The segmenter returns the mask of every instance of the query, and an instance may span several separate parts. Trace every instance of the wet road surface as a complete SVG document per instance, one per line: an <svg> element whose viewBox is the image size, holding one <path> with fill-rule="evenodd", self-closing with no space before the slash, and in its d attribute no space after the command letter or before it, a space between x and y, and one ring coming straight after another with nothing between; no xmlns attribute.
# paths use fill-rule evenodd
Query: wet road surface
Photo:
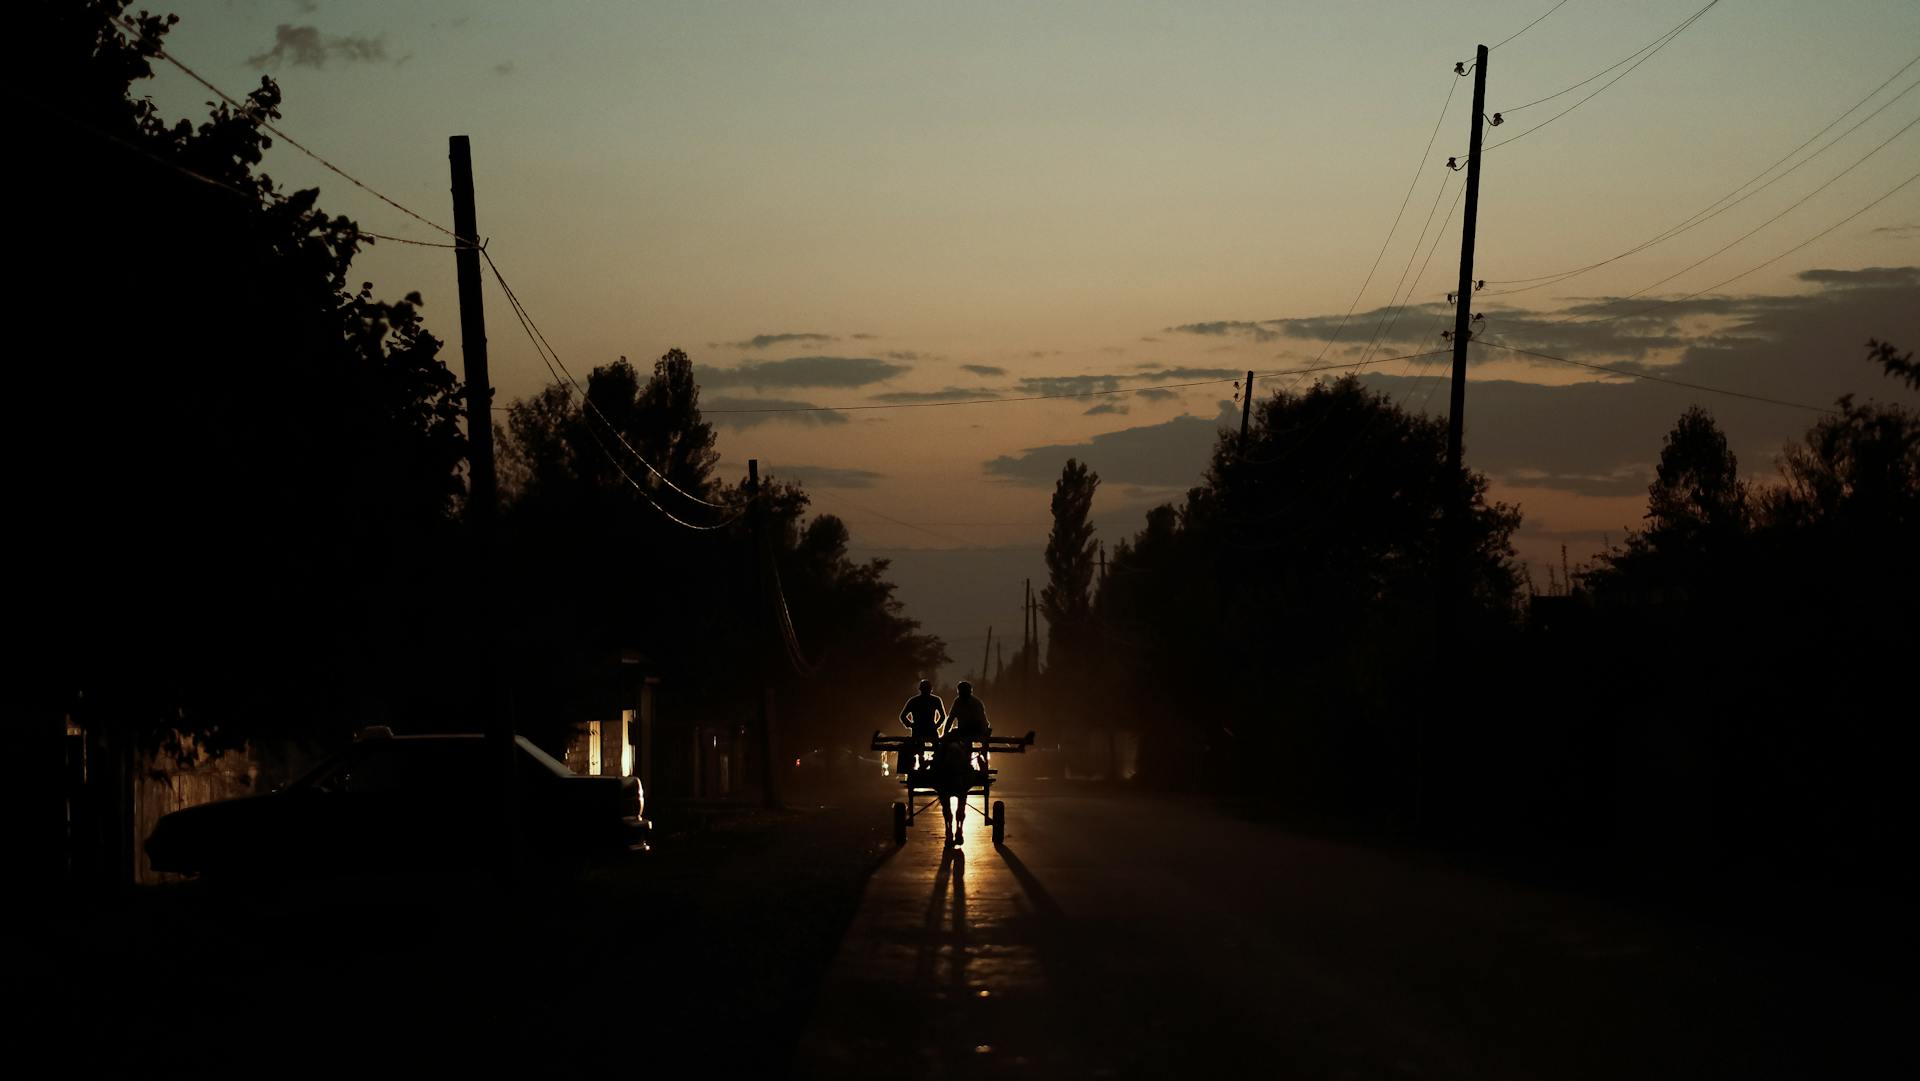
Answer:
<svg viewBox="0 0 1920 1081"><path fill-rule="evenodd" d="M1232 1070L1270 1077L1685 1078L1827 1074L1895 1030L1894 1002L1874 989L1899 983L1893 956L1784 957L1771 943L1447 868L1408 855L1300 837L1183 801L1062 793L1037 782L1024 790L1001 786L1010 813L1006 845L996 850L979 815L970 815L964 848L944 848L938 812L917 819L907 843L876 872L824 986L795 1063L799 1076L908 1078L1209 1076Z"/></svg>

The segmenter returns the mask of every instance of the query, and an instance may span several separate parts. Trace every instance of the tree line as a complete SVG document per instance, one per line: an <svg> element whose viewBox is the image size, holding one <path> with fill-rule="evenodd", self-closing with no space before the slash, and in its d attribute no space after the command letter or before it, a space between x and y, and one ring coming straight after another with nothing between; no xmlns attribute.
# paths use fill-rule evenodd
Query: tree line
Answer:
<svg viewBox="0 0 1920 1081"><path fill-rule="evenodd" d="M1118 731L1139 739L1137 783L1210 789L1301 820L1582 858L1604 856L1775 866L1788 848L1806 855L1805 868L1888 875L1901 767L1909 757L1920 565L1920 412L1911 405L1844 398L1781 453L1774 480L1749 479L1706 408L1688 408L1665 441L1643 524L1575 573L1568 589L1538 596L1512 547L1521 510L1489 499L1484 475L1447 473L1446 420L1419 415L1349 377L1256 401L1246 436L1222 429L1202 481L1113 546L1102 577L1089 514L1100 477L1088 462L1068 461L1054 489L1043 610L1049 625L1046 665L1038 684L1012 688L1082 752L1088 773L1108 770L1101 743ZM1875 340L1867 358L1905 389L1916 388L1912 355ZM1446 559L1449 522L1458 523L1465 573Z"/></svg>

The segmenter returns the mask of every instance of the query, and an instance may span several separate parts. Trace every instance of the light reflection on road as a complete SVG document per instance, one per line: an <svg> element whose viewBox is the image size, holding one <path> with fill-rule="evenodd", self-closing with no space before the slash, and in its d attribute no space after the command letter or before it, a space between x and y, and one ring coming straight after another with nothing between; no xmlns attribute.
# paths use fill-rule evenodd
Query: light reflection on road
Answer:
<svg viewBox="0 0 1920 1081"><path fill-rule="evenodd" d="M802 1073L817 1076L902 1075L906 1052L932 1075L1043 1072L1049 1055L1046 1020L1052 1013L1041 949L1046 925L1058 918L1049 899L1031 897L1014 870L1013 849L995 849L983 815L968 814L962 847L946 847L938 811L916 817L906 844L875 873L847 941L828 976L817 1014L800 1052Z"/></svg>

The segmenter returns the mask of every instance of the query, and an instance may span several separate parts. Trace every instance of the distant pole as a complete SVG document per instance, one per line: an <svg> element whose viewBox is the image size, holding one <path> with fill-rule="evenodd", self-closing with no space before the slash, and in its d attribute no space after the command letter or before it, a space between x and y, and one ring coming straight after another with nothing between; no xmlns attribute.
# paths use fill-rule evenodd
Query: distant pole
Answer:
<svg viewBox="0 0 1920 1081"><path fill-rule="evenodd" d="M980 671L980 680L983 685L988 681L990 659L992 654L993 630L991 624L988 629L986 647L983 653L983 662Z"/></svg>
<svg viewBox="0 0 1920 1081"><path fill-rule="evenodd" d="M1240 428L1238 452L1244 457L1249 424L1251 403L1253 391L1254 372L1249 370L1246 374L1243 390L1243 414Z"/></svg>
<svg viewBox="0 0 1920 1081"><path fill-rule="evenodd" d="M1031 579L1027 578L1025 582L1022 607L1023 637L1022 672L1023 680L1030 680L1034 673L1036 644L1031 621L1032 601Z"/></svg>
<svg viewBox="0 0 1920 1081"><path fill-rule="evenodd" d="M455 252L467 415L469 486L466 514L473 533L475 561L470 585L475 617L486 610L497 495L491 411L492 391L489 374L473 174L469 138L463 134L448 137L454 229L458 243ZM481 711L500 804L498 826L502 843L503 873L511 877L515 869L517 813L514 785L515 746L511 713L500 705L495 689L498 671L485 634L480 634L472 659L471 692Z"/></svg>
<svg viewBox="0 0 1920 1081"><path fill-rule="evenodd" d="M749 620L751 649L758 679L758 721L761 749L764 806L778 807L776 749L773 731L772 691L769 658L765 640L766 620L771 614L767 599L763 561L763 511L760 495L761 489L757 459L749 459L747 484L753 587L753 617Z"/></svg>
<svg viewBox="0 0 1920 1081"><path fill-rule="evenodd" d="M1107 575L1106 557L1104 549L1104 543L1102 540L1098 545L1099 567L1099 575L1098 579L1100 587L1104 589L1106 583Z"/></svg>

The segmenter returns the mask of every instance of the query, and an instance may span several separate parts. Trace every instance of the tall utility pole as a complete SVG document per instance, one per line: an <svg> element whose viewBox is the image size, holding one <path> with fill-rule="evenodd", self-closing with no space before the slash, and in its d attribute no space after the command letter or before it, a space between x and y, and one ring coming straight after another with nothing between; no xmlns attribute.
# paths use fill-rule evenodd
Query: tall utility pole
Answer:
<svg viewBox="0 0 1920 1081"><path fill-rule="evenodd" d="M484 611L489 583L497 493L491 413L492 390L489 373L473 175L469 139L464 135L453 135L449 141L457 281L466 397L469 480L467 516L474 540L469 594L476 618ZM517 863L517 813L514 774L516 756L512 716L499 700L496 685L497 659L489 655L488 639L482 634L471 661L471 693L484 719L488 759L495 772L494 780L499 807L496 827L503 843L501 872L511 878Z"/></svg>
<svg viewBox="0 0 1920 1081"><path fill-rule="evenodd" d="M988 683L989 672L989 664L992 656L993 630L990 624L987 634L986 648L983 653L983 662L979 677L982 684Z"/></svg>
<svg viewBox="0 0 1920 1081"><path fill-rule="evenodd" d="M1453 355L1448 437L1448 471L1445 483L1451 488L1444 504L1438 594L1436 600L1436 641L1442 673L1458 671L1463 650L1459 638L1460 611L1467 594L1468 574L1465 509L1467 490L1461 478L1467 355L1472 328L1471 298L1474 290L1473 267L1485 108L1485 95L1489 50L1482 44L1476 50L1473 100L1458 288L1455 296L1456 316L1452 339ZM1414 828L1425 830L1428 774L1427 725L1423 712L1415 711Z"/></svg>
<svg viewBox="0 0 1920 1081"><path fill-rule="evenodd" d="M762 524L763 518L758 465L757 459L749 459L747 485L753 584L753 615L749 624L751 628L752 657L758 680L758 721L762 765L763 803L768 808L778 807L776 749L773 728L771 665L765 634L771 611L767 598L763 560Z"/></svg>
<svg viewBox="0 0 1920 1081"><path fill-rule="evenodd" d="M449 138L454 226L457 239L456 263L469 443L469 484L468 513L474 524L488 534L495 510L496 488L491 411L492 389L489 376L473 176L468 136L456 135Z"/></svg>
<svg viewBox="0 0 1920 1081"><path fill-rule="evenodd" d="M1471 299L1474 285L1473 268L1479 186L1479 168L1482 152L1488 49L1482 44L1477 50L1474 77L1473 109L1465 195L1465 208L1454 333L1448 445L1449 478L1456 478L1461 467L1467 354L1471 327Z"/></svg>
<svg viewBox="0 0 1920 1081"><path fill-rule="evenodd" d="M1238 452L1244 457L1249 424L1251 403L1253 388L1254 372L1249 370L1246 375L1243 391L1243 412L1239 436Z"/></svg>

